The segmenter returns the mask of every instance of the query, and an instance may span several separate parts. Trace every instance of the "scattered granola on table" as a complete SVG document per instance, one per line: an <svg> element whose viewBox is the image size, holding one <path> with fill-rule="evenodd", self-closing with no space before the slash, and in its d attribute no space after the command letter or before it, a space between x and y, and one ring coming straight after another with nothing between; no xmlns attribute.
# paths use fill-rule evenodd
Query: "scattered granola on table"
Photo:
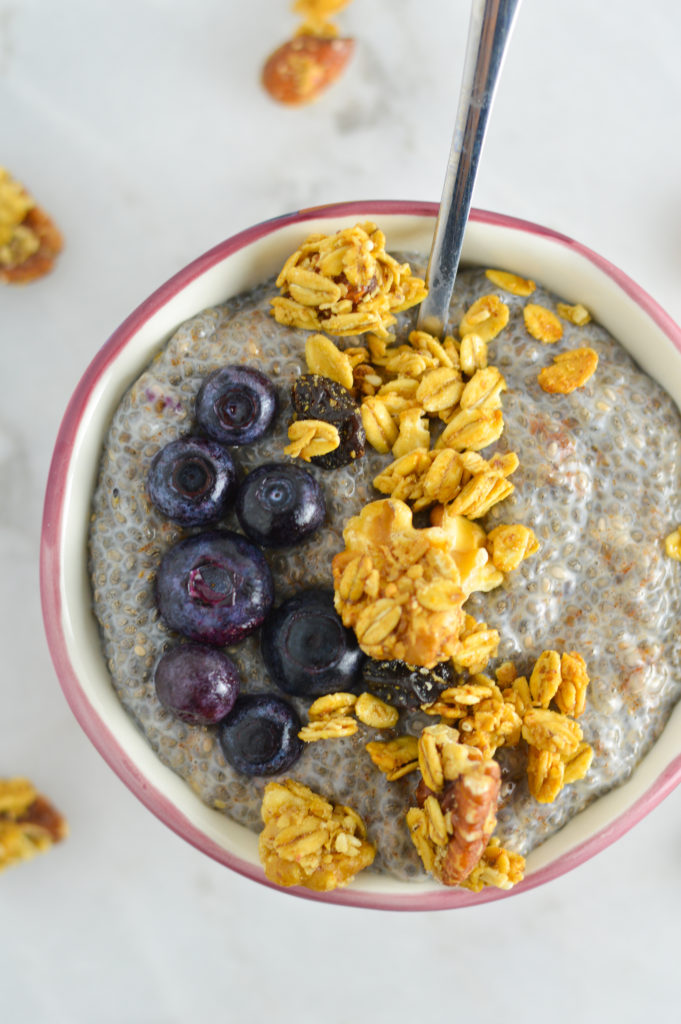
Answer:
<svg viewBox="0 0 681 1024"><path fill-rule="evenodd" d="M95 499L91 544L95 605L116 691L163 761L184 777L204 801L260 835L261 855L270 880L325 890L346 883L364 866L404 880L423 880L424 873L476 893L488 885L507 890L522 880L525 856L596 798L625 779L655 740L681 691L676 609L681 601L678 525L681 520L681 419L670 397L640 370L579 302L566 303L511 268L462 268L443 339L415 329L415 307L425 294L422 258L388 252L385 236L374 223L304 238L274 280L184 324L132 389L116 414ZM226 362L255 363L277 383L282 410L271 434L234 452L245 473L267 460L301 460L325 490L326 527L303 547L268 552L279 606L306 588L322 587L363 658L360 679L329 692L286 696L299 716L296 738L303 751L283 781L246 780L225 763L212 730L168 719L150 691L154 660L174 638L154 616L152 585L160 555L182 532L150 512L137 483L153 450L189 429L193 399L205 374ZM255 638L229 648L248 695L272 693L273 686Z"/></svg>
<svg viewBox="0 0 681 1024"><path fill-rule="evenodd" d="M330 19L349 4L352 0L294 0L292 11L301 16L303 21L292 38L276 49L265 62L262 74L262 83L271 98L285 105L292 106L304 105L317 99L344 71L354 52L354 40L350 38L340 38L337 26Z"/></svg>
<svg viewBox="0 0 681 1024"><path fill-rule="evenodd" d="M66 837L68 830L66 822L45 797L41 795L29 781L20 777L0 780L0 870L31 858L40 853L45 852L53 845Z"/></svg>
<svg viewBox="0 0 681 1024"><path fill-rule="evenodd" d="M61 234L52 220L36 203L34 199L19 182L12 178L6 168L0 167L0 281L11 284L24 284L43 276L50 271L63 245Z"/></svg>

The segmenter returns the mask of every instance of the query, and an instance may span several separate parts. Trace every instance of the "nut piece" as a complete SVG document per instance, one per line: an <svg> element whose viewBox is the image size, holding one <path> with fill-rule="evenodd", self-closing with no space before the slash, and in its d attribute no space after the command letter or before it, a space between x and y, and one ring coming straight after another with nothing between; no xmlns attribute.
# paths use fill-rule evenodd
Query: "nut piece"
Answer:
<svg viewBox="0 0 681 1024"><path fill-rule="evenodd" d="M265 63L262 74L262 84L271 97L280 103L293 106L305 104L318 98L343 72L354 52L355 40L348 38L324 38L314 35L299 35L285 43L272 53Z"/></svg>
<svg viewBox="0 0 681 1024"><path fill-rule="evenodd" d="M536 290L536 285L532 280L523 278L516 274L501 270L487 269L485 273L487 277L492 283L506 291L518 296L526 297L532 294Z"/></svg>
<svg viewBox="0 0 681 1024"><path fill-rule="evenodd" d="M524 322L529 333L536 339L545 343L553 343L561 339L563 335L563 329L559 319L552 311L541 305L528 303L523 310Z"/></svg>
<svg viewBox="0 0 681 1024"><path fill-rule="evenodd" d="M342 805L333 805L307 787L289 778L282 782L270 782L265 788L261 811L265 826L259 837L259 853L267 878L281 886L301 885L316 891L328 891L349 883L357 873L372 863L375 856L375 847L366 840L366 829L359 815L350 808Z"/></svg>
<svg viewBox="0 0 681 1024"><path fill-rule="evenodd" d="M0 779L0 870L33 857L37 854L46 851L54 844L64 839L68 833L68 828L65 820L44 797L40 795L29 781L23 778Z"/></svg>
<svg viewBox="0 0 681 1024"><path fill-rule="evenodd" d="M423 774L423 782L417 793L422 808L409 808L407 822L411 837L426 868L447 885L459 885L469 876L481 858L496 824L496 813L501 777L499 765L494 760L484 760L479 751L458 741L457 731L444 725L425 728L419 740L419 765Z"/></svg>
<svg viewBox="0 0 681 1024"><path fill-rule="evenodd" d="M598 366L598 355L593 349L585 347L564 352L554 358L554 365L542 369L539 373L537 378L542 389L548 393L557 393L568 394L580 387L592 376Z"/></svg>

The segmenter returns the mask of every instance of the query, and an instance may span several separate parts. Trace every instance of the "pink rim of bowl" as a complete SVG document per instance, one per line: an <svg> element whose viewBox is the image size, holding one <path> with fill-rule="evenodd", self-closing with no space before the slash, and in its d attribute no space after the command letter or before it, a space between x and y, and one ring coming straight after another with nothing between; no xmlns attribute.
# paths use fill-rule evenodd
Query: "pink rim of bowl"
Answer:
<svg viewBox="0 0 681 1024"><path fill-rule="evenodd" d="M286 255L313 230L331 231L366 219L376 220L387 234L388 248L427 251L437 211L436 203L369 201L336 204L293 213L256 225L219 244L172 277L137 308L103 345L81 378L64 415L52 459L45 500L40 562L43 615L48 643L59 681L76 719L103 758L144 805L181 837L219 862L256 882L278 888L267 881L254 853L254 836L230 822L228 828L245 836L226 843L221 828L225 817L203 806L182 781L159 762L113 695L90 606L86 548L87 512L104 431L119 398L175 327L198 311L276 272ZM491 212L475 210L471 213L463 255L464 262L507 268L536 279L571 302L582 301L652 375L661 381L681 407L681 330L653 299L609 262L573 240L544 227ZM681 708L678 704L659 740L625 784L596 801L529 856L525 881L508 892L490 888L476 894L426 883L402 883L376 875L360 875L350 887L327 893L314 893L304 889L279 890L310 899L344 905L383 910L435 910L472 906L523 892L555 879L600 852L650 812L681 780Z"/></svg>

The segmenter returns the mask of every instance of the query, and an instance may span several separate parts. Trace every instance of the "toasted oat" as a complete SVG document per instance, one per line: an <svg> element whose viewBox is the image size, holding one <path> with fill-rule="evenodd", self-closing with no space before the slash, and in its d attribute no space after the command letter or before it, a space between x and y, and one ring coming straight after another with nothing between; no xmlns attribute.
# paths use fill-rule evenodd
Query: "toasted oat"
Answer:
<svg viewBox="0 0 681 1024"><path fill-rule="evenodd" d="M349 715L337 715L311 720L299 731L298 736L303 742L308 743L331 739L341 739L353 735L357 732L358 726L357 720Z"/></svg>
<svg viewBox="0 0 681 1024"><path fill-rule="evenodd" d="M535 339L546 343L553 343L561 339L563 335L563 329L559 319L552 311L538 304L528 303L523 310L524 321L527 330Z"/></svg>
<svg viewBox="0 0 681 1024"><path fill-rule="evenodd" d="M512 294L523 297L531 295L536 289L536 285L532 280L523 278L516 274L502 270L488 269L485 272L488 279L498 287Z"/></svg>
<svg viewBox="0 0 681 1024"><path fill-rule="evenodd" d="M681 561L681 526L676 529L665 538L665 551L668 557Z"/></svg>
<svg viewBox="0 0 681 1024"><path fill-rule="evenodd" d="M577 717L584 712L587 688L590 680L587 673L585 660L578 652L572 651L563 653L561 657L560 674L560 683L555 696L555 702L562 714Z"/></svg>
<svg viewBox="0 0 681 1024"><path fill-rule="evenodd" d="M404 735L388 741L373 741L366 744L366 748L373 762L386 777L388 781L394 781L418 769L418 742L416 736Z"/></svg>
<svg viewBox="0 0 681 1024"><path fill-rule="evenodd" d="M394 727L399 719L399 712L396 708L368 692L364 692L357 699L354 710L359 721L372 728L379 729L389 729Z"/></svg>
<svg viewBox="0 0 681 1024"><path fill-rule="evenodd" d="M459 325L459 332L462 338L467 334L473 332L484 342L488 342L498 335L508 322L510 314L509 308L497 295L491 294L477 299L466 312Z"/></svg>
<svg viewBox="0 0 681 1024"><path fill-rule="evenodd" d="M284 447L284 453L294 457L299 457L306 461L310 461L313 457L329 453L340 446L340 437L338 429L334 424L320 420L310 420L300 419L289 424L288 433L290 444Z"/></svg>
<svg viewBox="0 0 681 1024"><path fill-rule="evenodd" d="M463 336L460 346L460 367L462 372L467 376L472 377L478 369L483 369L487 367L488 356L487 345L479 335L473 332L469 332Z"/></svg>
<svg viewBox="0 0 681 1024"><path fill-rule="evenodd" d="M506 573L515 570L522 560L536 553L539 549L539 542L531 529L520 524L503 524L491 530L487 536L487 545L492 561L496 568Z"/></svg>
<svg viewBox="0 0 681 1024"><path fill-rule="evenodd" d="M354 380L352 363L347 354L338 349L332 340L321 334L313 334L306 340L305 349L305 354L308 372L318 374L330 378L349 390L353 387Z"/></svg>
<svg viewBox="0 0 681 1024"><path fill-rule="evenodd" d="M537 379L543 390L549 393L556 393L567 394L584 385L596 370L598 363L598 355L592 348L584 347L564 352L555 357L553 366L543 368L539 373Z"/></svg>
<svg viewBox="0 0 681 1024"><path fill-rule="evenodd" d="M398 420L398 435L392 447L393 457L398 458L416 449L429 448L430 442L430 434L428 422L424 412L418 406L399 413Z"/></svg>
<svg viewBox="0 0 681 1024"><path fill-rule="evenodd" d="M378 396L365 398L361 405L361 415L367 442L377 451L382 454L387 454L391 449L397 438L399 431L398 427L386 404L384 397Z"/></svg>
<svg viewBox="0 0 681 1024"><path fill-rule="evenodd" d="M542 751L547 751L564 758L571 757L577 750L582 739L582 731L578 723L559 713L541 708L533 708L525 714L523 721L522 735L529 745Z"/></svg>
<svg viewBox="0 0 681 1024"><path fill-rule="evenodd" d="M458 451L478 451L487 447L501 436L504 426L503 415L501 409L480 407L479 408L461 409L452 416L436 443L436 448L444 447L454 449Z"/></svg>
<svg viewBox="0 0 681 1024"><path fill-rule="evenodd" d="M527 776L531 795L540 803L552 803L563 787L564 781L565 766L560 754L550 750L536 747L531 745L528 752Z"/></svg>
<svg viewBox="0 0 681 1024"><path fill-rule="evenodd" d="M259 853L267 878L281 886L301 885L316 891L328 891L347 884L361 871L373 862L376 850L366 839L366 829L359 815L350 808L342 805L333 805L304 785L288 779L281 782L269 782L265 788L262 806L264 828L259 837Z"/></svg>
<svg viewBox="0 0 681 1024"><path fill-rule="evenodd" d="M445 366L426 371L418 385L415 398L424 411L431 414L454 408L460 400L464 391L464 387L460 373L457 369Z"/></svg>
<svg viewBox="0 0 681 1024"><path fill-rule="evenodd" d="M556 308L559 315L573 324L577 326L583 326L591 321L591 316L588 310L582 304L578 303L574 305L570 305L559 301Z"/></svg>
<svg viewBox="0 0 681 1024"><path fill-rule="evenodd" d="M591 746L587 742L582 742L575 753L565 762L564 775L564 784L569 784L584 778L593 760L594 752Z"/></svg>
<svg viewBox="0 0 681 1024"><path fill-rule="evenodd" d="M555 650L545 650L537 660L530 677L529 683L532 699L534 704L544 709L548 708L551 701L556 695L561 683L561 662L560 655Z"/></svg>
<svg viewBox="0 0 681 1024"><path fill-rule="evenodd" d="M352 713L357 700L356 694L339 691L321 696L312 702L308 710L308 717L310 721L326 719L333 717L346 716Z"/></svg>

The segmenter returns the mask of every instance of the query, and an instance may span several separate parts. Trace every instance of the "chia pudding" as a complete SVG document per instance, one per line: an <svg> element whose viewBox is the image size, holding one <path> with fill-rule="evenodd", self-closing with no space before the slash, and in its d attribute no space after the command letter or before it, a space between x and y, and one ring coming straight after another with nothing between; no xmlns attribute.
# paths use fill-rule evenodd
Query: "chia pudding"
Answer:
<svg viewBox="0 0 681 1024"><path fill-rule="evenodd" d="M494 590L470 595L464 610L501 634L496 664L510 659L527 676L543 649L580 651L591 677L581 728L595 755L586 777L562 789L553 803L540 804L530 796L520 748L501 748L495 755L503 771L496 835L507 849L525 855L595 799L625 781L659 735L681 693L681 640L676 629L681 592L678 568L664 553L664 538L681 519L681 418L673 401L599 324L565 325L561 346L548 346L530 336L523 323L523 298L504 293L510 322L489 345L489 359L507 380L503 401L504 433L492 450L519 454L513 493L483 517L486 531L501 523L521 523L533 530L541 546ZM194 431L194 402L205 376L227 363L257 367L276 384L280 408L273 429L262 439L232 451L240 474L283 456L291 414L290 386L305 371L305 344L310 332L277 324L269 311L276 289L273 281L199 314L180 327L122 399L107 435L94 497L89 544L94 607L114 690L160 759L186 781L202 801L255 832L262 828L260 808L267 779L242 776L226 763L213 729L186 724L161 706L154 688L154 665L179 639L160 621L153 586L160 559L175 541L193 532L166 519L149 502L144 485L152 457L168 442ZM415 801L413 776L390 782L373 766L364 746L387 735L362 724L354 736L307 744L298 762L286 773L335 803L350 805L361 816L378 851L372 869L403 879L424 878L423 868L405 825L405 811ZM327 519L320 531L293 548L264 550L274 579L276 604L310 586L332 587L331 560L343 547L342 531L348 519L380 496L371 481L392 459L368 447L364 457L330 472L305 464L325 491ZM536 380L555 350L589 345L599 356L597 373L571 394L546 394ZM227 650L241 673L242 693L278 692L267 676L256 633ZM475 298L498 292L479 267L461 270L450 312L451 333ZM418 712L403 712L391 736L418 732L433 721ZM415 324L415 310L398 314L397 339L405 340ZM558 298L539 287L531 300L554 310ZM304 722L310 701L290 697ZM415 274L423 272L423 257L406 254ZM220 525L239 531L236 515L231 511ZM354 337L340 348L362 343Z"/></svg>

